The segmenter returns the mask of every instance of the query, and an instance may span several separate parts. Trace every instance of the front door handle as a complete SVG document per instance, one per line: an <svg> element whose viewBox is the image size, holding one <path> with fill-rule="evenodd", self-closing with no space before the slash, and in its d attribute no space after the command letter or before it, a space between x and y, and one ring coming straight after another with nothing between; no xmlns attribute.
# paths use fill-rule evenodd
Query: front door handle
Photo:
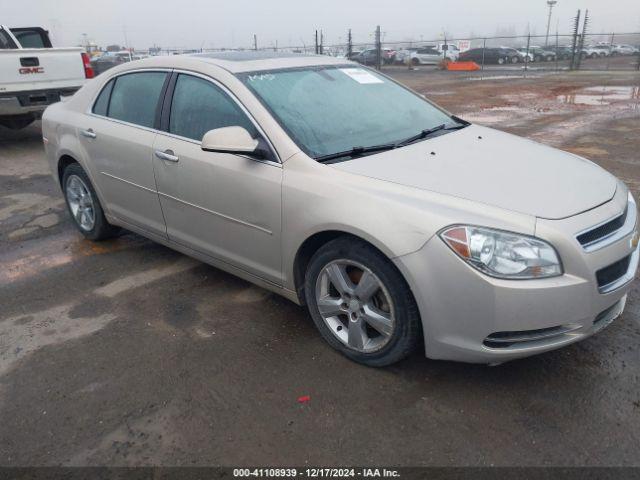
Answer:
<svg viewBox="0 0 640 480"><path fill-rule="evenodd" d="M93 130L94 129L88 128L90 129L82 130L80 131L81 135L85 136L85 137L94 139L98 136L97 135Z"/></svg>
<svg viewBox="0 0 640 480"><path fill-rule="evenodd" d="M179 161L179 157L175 155L173 151L171 150L159 151L161 150L156 150L155 153L156 157L160 158L160 159L172 162L177 162Z"/></svg>

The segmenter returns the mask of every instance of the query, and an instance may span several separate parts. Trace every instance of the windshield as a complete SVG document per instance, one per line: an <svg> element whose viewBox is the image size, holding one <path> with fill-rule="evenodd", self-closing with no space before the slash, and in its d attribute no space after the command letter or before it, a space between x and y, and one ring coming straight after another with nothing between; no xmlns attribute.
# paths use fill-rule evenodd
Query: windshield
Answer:
<svg viewBox="0 0 640 480"><path fill-rule="evenodd" d="M451 117L422 98L394 82L370 70L358 67L326 67L241 74L240 78L255 94L305 153L313 158L322 157L354 148L393 143L439 125L457 123Z"/></svg>

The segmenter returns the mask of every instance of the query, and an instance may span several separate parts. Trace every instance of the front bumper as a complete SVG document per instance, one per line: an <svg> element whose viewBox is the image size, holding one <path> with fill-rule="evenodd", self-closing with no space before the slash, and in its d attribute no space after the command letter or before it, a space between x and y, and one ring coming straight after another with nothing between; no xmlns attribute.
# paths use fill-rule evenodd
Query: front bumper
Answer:
<svg viewBox="0 0 640 480"><path fill-rule="evenodd" d="M488 277L458 258L437 235L429 240L421 250L394 260L411 286L422 317L426 354L429 358L461 361L475 363L498 363L552 350L583 339L603 329L622 313L631 284L636 272L640 255L636 246L632 246L636 220L634 211L633 222L627 234L619 236L614 242L596 251L586 252L575 239L575 233L622 208L626 201L626 188L623 197L616 196L610 204L570 219L555 221L539 220L536 230L537 236L551 242L559 251L565 270L562 276L544 279L526 280L507 280ZM595 272L629 255L631 259L622 282L614 289L603 293L599 291Z"/></svg>

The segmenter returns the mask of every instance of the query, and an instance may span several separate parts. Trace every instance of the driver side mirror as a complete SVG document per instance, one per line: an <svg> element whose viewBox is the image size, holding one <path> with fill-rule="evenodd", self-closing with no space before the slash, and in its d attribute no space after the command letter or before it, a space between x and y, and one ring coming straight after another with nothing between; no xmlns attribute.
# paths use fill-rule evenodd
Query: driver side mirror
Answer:
<svg viewBox="0 0 640 480"><path fill-rule="evenodd" d="M201 144L201 148L203 151L234 154L247 155L260 158L264 158L264 151L259 148L259 140L252 138L250 134L245 128L238 126L231 126L214 129L209 131L204 134Z"/></svg>

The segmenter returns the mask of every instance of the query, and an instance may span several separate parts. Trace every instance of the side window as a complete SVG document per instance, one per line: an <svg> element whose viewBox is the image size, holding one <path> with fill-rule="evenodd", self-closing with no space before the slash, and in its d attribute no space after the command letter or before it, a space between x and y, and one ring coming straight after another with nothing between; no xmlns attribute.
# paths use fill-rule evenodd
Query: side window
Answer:
<svg viewBox="0 0 640 480"><path fill-rule="evenodd" d="M166 76L165 72L141 72L122 75L116 78L112 88L111 97L108 109L108 117L147 127L153 127L159 98Z"/></svg>
<svg viewBox="0 0 640 480"><path fill-rule="evenodd" d="M108 110L108 106L111 93L115 80L110 80L107 84L102 90L95 102L93 106L92 113L103 116L107 116Z"/></svg>
<svg viewBox="0 0 640 480"><path fill-rule="evenodd" d="M37 31L33 30L17 30L12 32L16 38L23 48L47 48L45 41L41 33Z"/></svg>
<svg viewBox="0 0 640 480"><path fill-rule="evenodd" d="M169 132L176 135L199 141L207 131L218 128L230 126L240 126L246 128L254 138L258 135L256 128L240 108L225 92L209 81L189 75L179 74L173 95L170 114Z"/></svg>

